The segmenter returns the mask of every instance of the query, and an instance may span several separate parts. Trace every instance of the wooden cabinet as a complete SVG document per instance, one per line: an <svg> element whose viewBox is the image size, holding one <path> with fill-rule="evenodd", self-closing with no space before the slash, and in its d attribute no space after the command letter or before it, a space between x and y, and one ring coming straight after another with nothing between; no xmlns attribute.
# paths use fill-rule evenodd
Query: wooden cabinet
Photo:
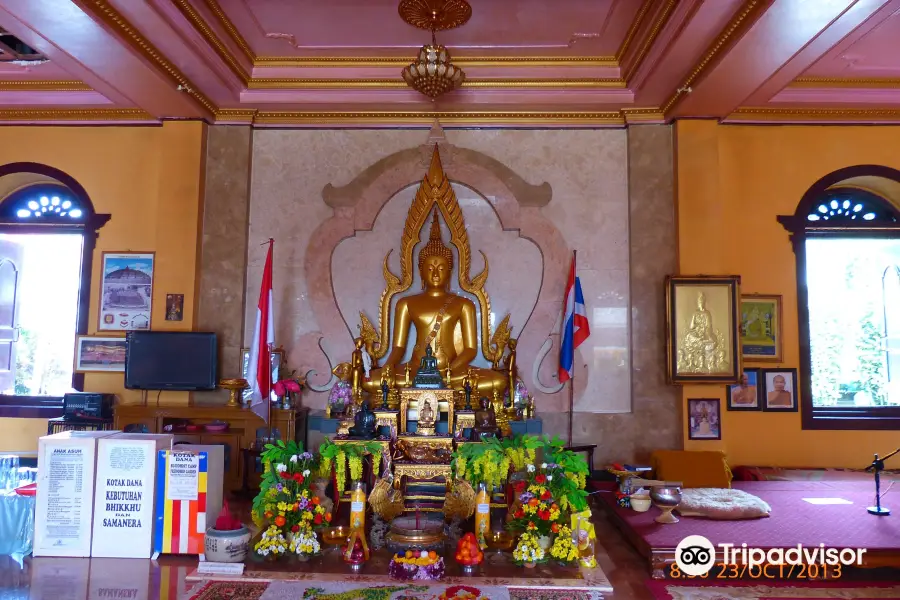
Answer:
<svg viewBox="0 0 900 600"><path fill-rule="evenodd" d="M131 430L150 433L166 433L166 426L187 423L199 426L198 431L173 431L175 444L185 443L192 444L223 445L225 450L225 489L229 491L241 490L244 466L241 461L241 449L251 447L259 432L265 437L266 423L251 411L239 408L199 406L158 406L122 404L114 407L114 429L119 430ZM282 439L303 442L305 449L307 440L307 422L308 408L301 408L289 410L272 409L272 428L280 433ZM207 432L203 426L214 421L223 421L229 424L228 430L221 432Z"/></svg>

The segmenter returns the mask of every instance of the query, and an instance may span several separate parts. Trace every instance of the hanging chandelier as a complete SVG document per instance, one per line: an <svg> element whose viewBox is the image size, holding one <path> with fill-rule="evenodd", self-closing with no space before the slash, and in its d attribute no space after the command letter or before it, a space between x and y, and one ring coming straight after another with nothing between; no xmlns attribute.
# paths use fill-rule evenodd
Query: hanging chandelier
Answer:
<svg viewBox="0 0 900 600"><path fill-rule="evenodd" d="M399 7L399 14L407 23L421 29L430 30L432 35L431 44L424 45L420 50L416 61L402 70L402 77L410 87L434 100L440 96L459 87L465 79L465 72L457 66L453 65L447 48L436 43L436 31L452 29L465 24L471 17L472 9L466 0L401 0Z"/></svg>

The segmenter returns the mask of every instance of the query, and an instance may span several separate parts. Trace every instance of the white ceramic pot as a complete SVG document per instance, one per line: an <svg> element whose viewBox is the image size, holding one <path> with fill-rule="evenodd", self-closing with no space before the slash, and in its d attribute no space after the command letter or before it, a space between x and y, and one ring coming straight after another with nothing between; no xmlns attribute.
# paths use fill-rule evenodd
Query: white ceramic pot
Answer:
<svg viewBox="0 0 900 600"><path fill-rule="evenodd" d="M538 545L546 552L551 546L552 539L548 536L542 536L538 538Z"/></svg>
<svg viewBox="0 0 900 600"><path fill-rule="evenodd" d="M651 504L651 500L649 495L631 495L630 498L630 502L631 508L637 512L645 512L650 509Z"/></svg>
<svg viewBox="0 0 900 600"><path fill-rule="evenodd" d="M244 561L248 552L251 534L248 528L242 527L236 530L218 530L210 527L205 534L205 557L208 562L239 563Z"/></svg>

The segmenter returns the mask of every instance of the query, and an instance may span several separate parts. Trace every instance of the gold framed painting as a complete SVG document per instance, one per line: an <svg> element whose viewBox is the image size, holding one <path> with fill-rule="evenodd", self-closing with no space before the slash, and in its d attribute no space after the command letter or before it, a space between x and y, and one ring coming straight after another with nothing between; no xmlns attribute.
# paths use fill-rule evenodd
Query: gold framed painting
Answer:
<svg viewBox="0 0 900 600"><path fill-rule="evenodd" d="M782 295L749 294L741 296L740 335L742 360L754 362L780 362L782 358Z"/></svg>
<svg viewBox="0 0 900 600"><path fill-rule="evenodd" d="M666 280L667 342L667 373L670 384L707 383L739 383L742 375L742 364L739 340L739 322L740 276L701 276L669 276Z"/></svg>

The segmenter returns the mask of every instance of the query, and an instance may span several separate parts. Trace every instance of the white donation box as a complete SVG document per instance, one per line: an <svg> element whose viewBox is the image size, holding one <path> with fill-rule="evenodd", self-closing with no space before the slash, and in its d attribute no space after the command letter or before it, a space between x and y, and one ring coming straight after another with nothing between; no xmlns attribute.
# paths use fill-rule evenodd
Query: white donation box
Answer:
<svg viewBox="0 0 900 600"><path fill-rule="evenodd" d="M97 475L91 556L106 558L151 558L157 455L158 451L172 448L173 439L172 434L134 434L120 433L98 441L97 456Z"/></svg>
<svg viewBox="0 0 900 600"><path fill-rule="evenodd" d="M98 441L116 434L111 431L66 431L39 438L37 491L36 495L34 556L77 557L90 557L96 462Z"/></svg>

